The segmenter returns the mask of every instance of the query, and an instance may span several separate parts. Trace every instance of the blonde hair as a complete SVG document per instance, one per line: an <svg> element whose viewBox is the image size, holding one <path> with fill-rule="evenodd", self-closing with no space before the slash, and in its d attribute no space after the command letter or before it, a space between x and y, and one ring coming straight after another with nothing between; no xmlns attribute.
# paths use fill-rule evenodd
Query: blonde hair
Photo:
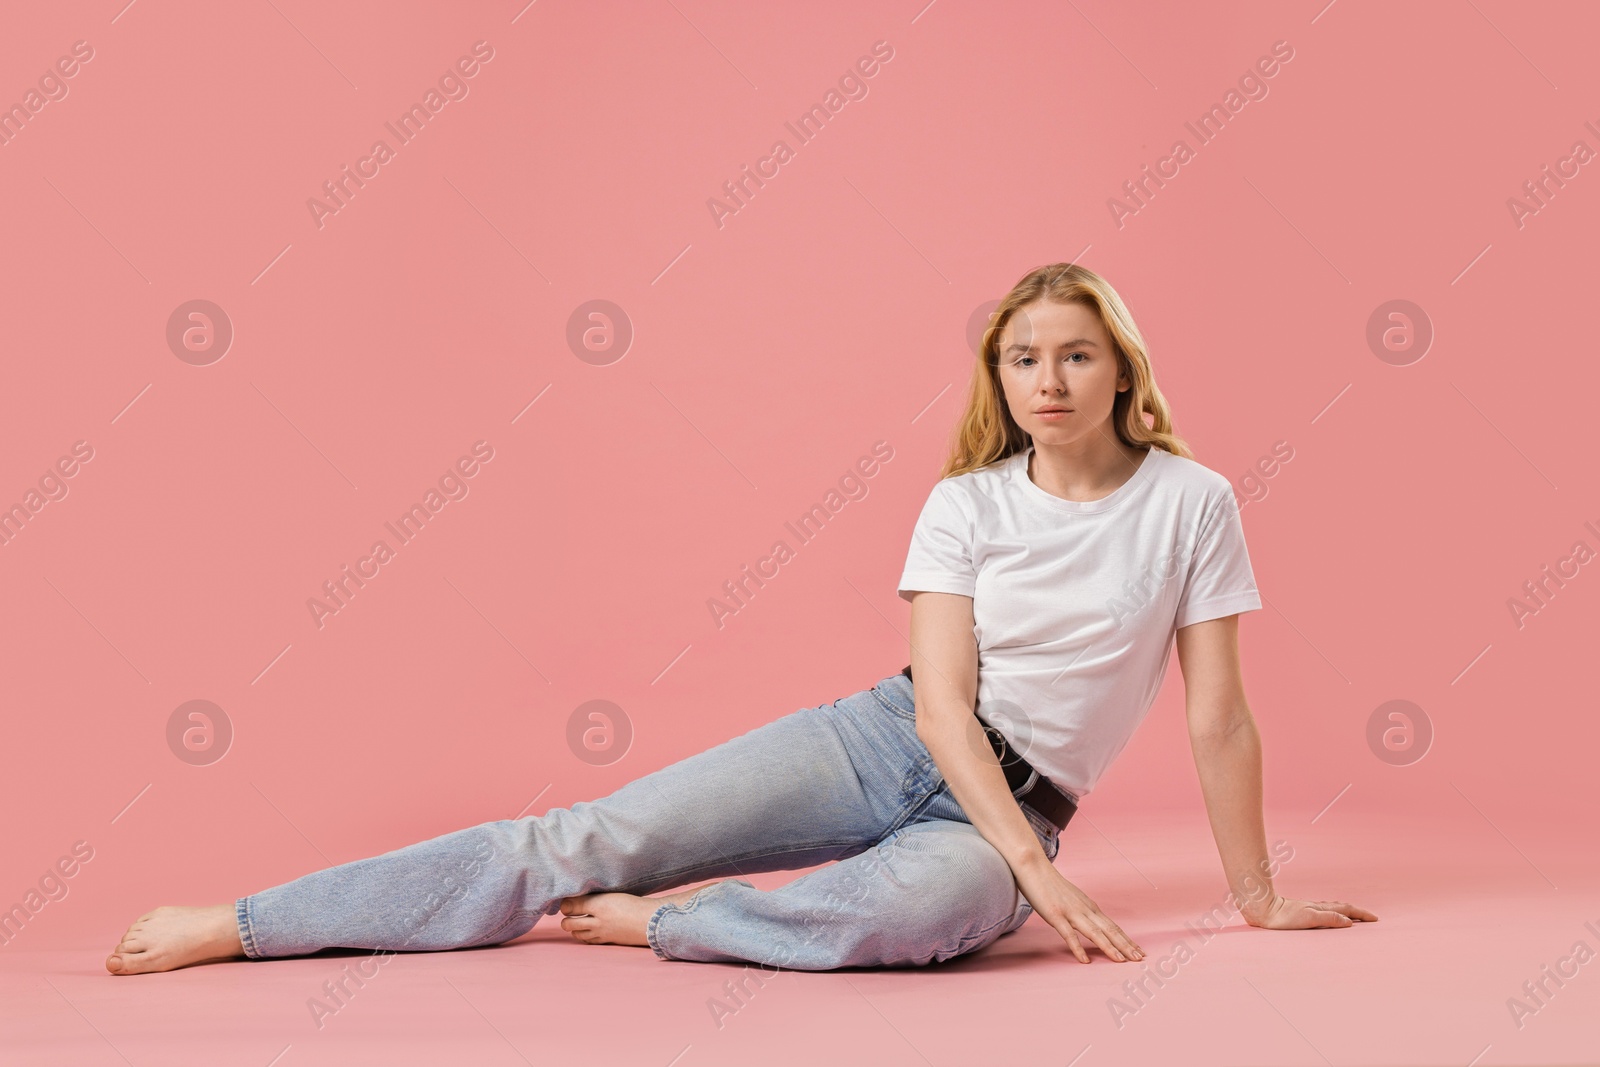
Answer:
<svg viewBox="0 0 1600 1067"><path fill-rule="evenodd" d="M1095 311L1112 341L1121 371L1133 382L1130 388L1115 395L1111 421L1123 444L1135 447L1149 445L1192 460L1188 446L1175 434L1167 403L1156 385L1142 336L1118 293L1094 271L1073 263L1056 263L1034 269L1024 276L1000 302L979 344L970 382L966 408L952 435L951 446L940 477L954 477L992 464L1030 447L1030 436L1011 416L999 377L999 337L1016 310L1041 298L1060 304L1078 303Z"/></svg>

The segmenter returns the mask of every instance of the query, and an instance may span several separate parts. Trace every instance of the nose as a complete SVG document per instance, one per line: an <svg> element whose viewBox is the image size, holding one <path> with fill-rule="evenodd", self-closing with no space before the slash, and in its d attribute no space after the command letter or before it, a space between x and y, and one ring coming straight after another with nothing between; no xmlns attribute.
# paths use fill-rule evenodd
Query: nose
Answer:
<svg viewBox="0 0 1600 1067"><path fill-rule="evenodd" d="M1059 367L1052 363L1048 362L1043 365L1040 382L1041 391L1046 394L1063 392L1065 383L1065 374Z"/></svg>

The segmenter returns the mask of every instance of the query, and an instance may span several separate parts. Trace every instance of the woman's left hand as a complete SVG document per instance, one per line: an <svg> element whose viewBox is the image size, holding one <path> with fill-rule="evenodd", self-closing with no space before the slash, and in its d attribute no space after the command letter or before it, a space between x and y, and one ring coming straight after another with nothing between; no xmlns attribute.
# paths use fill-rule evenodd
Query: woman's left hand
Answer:
<svg viewBox="0 0 1600 1067"><path fill-rule="evenodd" d="M1339 901L1308 901L1274 895L1270 901L1241 913L1246 922L1253 926L1269 929L1301 929L1331 927L1347 927L1353 925L1353 921L1377 921L1378 917L1370 911L1355 905Z"/></svg>

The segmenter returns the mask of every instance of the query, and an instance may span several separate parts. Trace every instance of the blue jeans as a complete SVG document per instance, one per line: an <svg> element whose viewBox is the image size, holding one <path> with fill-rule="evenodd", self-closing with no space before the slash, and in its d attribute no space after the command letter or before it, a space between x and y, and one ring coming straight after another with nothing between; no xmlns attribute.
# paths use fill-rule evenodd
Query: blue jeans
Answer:
<svg viewBox="0 0 1600 1067"><path fill-rule="evenodd" d="M725 878L682 904L662 904L648 920L647 943L660 959L756 963L801 970L925 964L980 949L1021 926L1032 911L1001 854L971 825L915 731L912 681L897 672L868 689L822 706L797 711L629 783L608 796L525 818L488 822L383 854L335 866L237 900L236 911L243 950L251 959L305 954L332 947L411 951L494 945L522 936L543 916L557 914L562 898L601 890L644 895L714 878ZM738 875L823 865L772 891L760 890ZM1020 806L1051 860L1060 849L1057 829L1025 803Z"/></svg>

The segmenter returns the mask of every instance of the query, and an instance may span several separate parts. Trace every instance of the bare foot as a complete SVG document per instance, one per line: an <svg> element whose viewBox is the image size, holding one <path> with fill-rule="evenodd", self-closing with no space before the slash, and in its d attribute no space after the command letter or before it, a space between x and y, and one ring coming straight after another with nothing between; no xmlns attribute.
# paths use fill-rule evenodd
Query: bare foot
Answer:
<svg viewBox="0 0 1600 1067"><path fill-rule="evenodd" d="M643 947L649 945L646 934L650 916L663 905L685 903L697 893L718 883L713 882L708 885L660 896L641 896L618 892L605 892L563 898L560 909L564 917L559 925L576 939L588 944L617 944Z"/></svg>
<svg viewBox="0 0 1600 1067"><path fill-rule="evenodd" d="M230 903L207 906L160 906L142 916L131 925L114 951L105 961L107 970L114 974L129 974L165 971L201 962L244 957L243 947L238 934L235 905Z"/></svg>

